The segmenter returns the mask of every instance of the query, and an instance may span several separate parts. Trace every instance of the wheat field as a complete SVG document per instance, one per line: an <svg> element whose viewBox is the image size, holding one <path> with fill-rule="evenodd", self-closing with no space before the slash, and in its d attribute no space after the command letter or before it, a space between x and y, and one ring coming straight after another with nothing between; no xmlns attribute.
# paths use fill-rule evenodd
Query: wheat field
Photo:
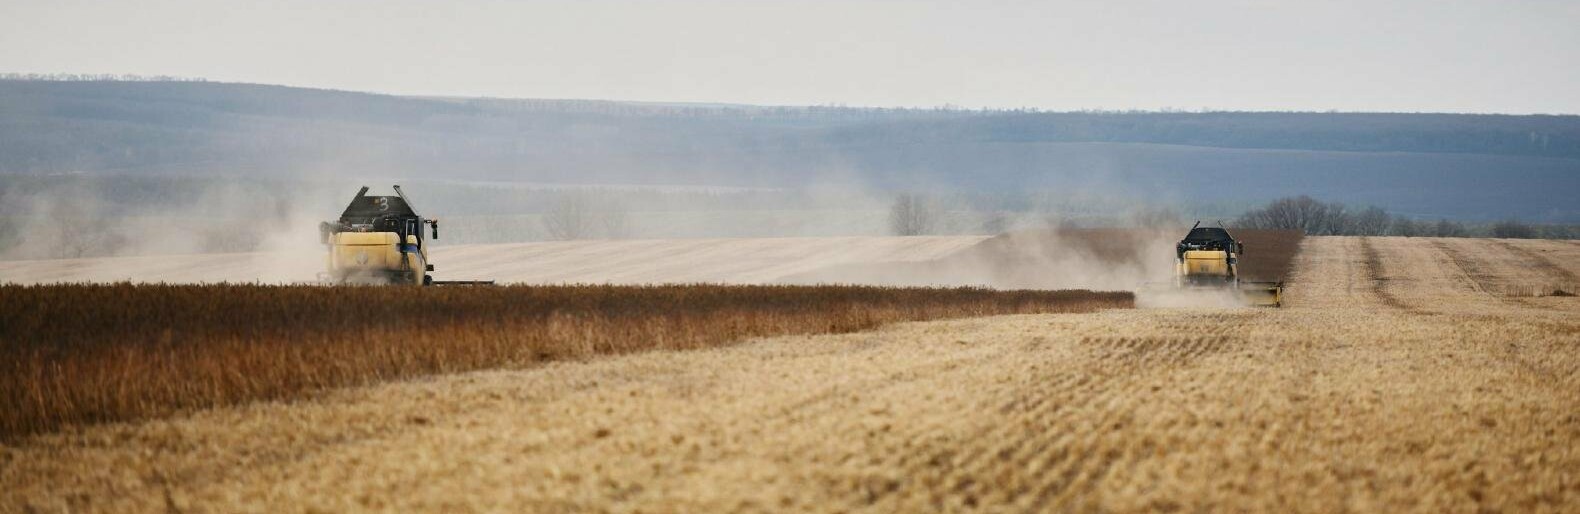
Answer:
<svg viewBox="0 0 1580 514"><path fill-rule="evenodd" d="M29 438L0 449L0 510L20 512L355 512L359 511L664 512L775 511L848 512L975 511L1221 512L1575 512L1580 506L1580 306L1575 297L1509 294L1510 288L1545 288L1570 281L1580 269L1580 244L1459 239L1313 237L1300 243L1284 309L1144 309L1075 314L1020 315L900 324L850 334L771 337L717 349L649 352L514 370L479 371L337 391L305 402L251 404L138 423L107 425Z"/></svg>

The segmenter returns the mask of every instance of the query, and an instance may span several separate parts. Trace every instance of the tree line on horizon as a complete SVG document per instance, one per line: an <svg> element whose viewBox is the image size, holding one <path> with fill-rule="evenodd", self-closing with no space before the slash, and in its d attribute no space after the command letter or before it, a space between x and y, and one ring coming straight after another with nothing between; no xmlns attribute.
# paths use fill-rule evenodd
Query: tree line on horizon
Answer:
<svg viewBox="0 0 1580 514"><path fill-rule="evenodd" d="M1476 223L1445 219L1425 220L1391 213L1386 209L1375 206L1355 207L1338 202L1324 202L1303 195L1276 199L1264 205L1249 209L1228 223L1231 228L1280 230L1296 230L1306 235L1434 237L1479 237L1525 239L1580 239L1580 225L1528 223L1515 219ZM903 192L894 196L889 211L890 234L900 236L941 235L939 221L958 209L971 207L961 205L959 199L911 192ZM1154 207L1135 210L1123 216L1110 215L1083 223L1051 214L1035 221L1043 226L1097 226L1168 227L1187 223L1186 218L1171 207ZM1006 220L1007 212L989 216L979 231L990 234L1013 230Z"/></svg>
<svg viewBox="0 0 1580 514"><path fill-rule="evenodd" d="M1435 237L1481 237L1527 239L1580 239L1580 226L1553 224L1534 224L1511 219L1488 223L1471 224L1446 219L1424 220L1393 214L1378 206L1353 207L1337 202L1323 202L1304 195L1276 199L1261 207L1247 211L1234 222L1237 227L1256 229L1276 229L1299 230L1308 235Z"/></svg>
<svg viewBox="0 0 1580 514"><path fill-rule="evenodd" d="M567 148L598 148L604 151L671 152L691 148L759 153L784 146L798 155L818 145L882 145L949 142L1047 143L1070 142L1123 142L1261 149L1459 153L1580 158L1580 116L1417 113L1212 112L1107 111L1052 112L1029 109L894 108L680 104L580 100L408 97L318 89L176 80L168 77L63 75L77 80L27 79L47 75L16 75L0 80L0 108L9 114L0 127L0 172L49 172L173 165L192 162L293 163L329 156L342 160L367 159L373 162L429 156L448 163L502 166L525 159L558 159Z"/></svg>

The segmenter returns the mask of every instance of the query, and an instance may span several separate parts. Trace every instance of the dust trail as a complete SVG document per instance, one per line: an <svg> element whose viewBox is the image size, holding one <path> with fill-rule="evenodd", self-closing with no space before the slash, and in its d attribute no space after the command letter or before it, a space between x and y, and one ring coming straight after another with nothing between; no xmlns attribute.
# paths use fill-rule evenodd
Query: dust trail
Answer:
<svg viewBox="0 0 1580 514"><path fill-rule="evenodd" d="M1176 231L1145 229L1065 229L1061 228L1021 231L1003 234L952 255L928 262L870 264L839 266L784 277L781 281L789 283L844 283L909 286L977 286L1004 289L1064 289L1135 290L1151 283L1171 282L1173 270L1173 245L1178 236Z"/></svg>
<svg viewBox="0 0 1580 514"><path fill-rule="evenodd" d="M1232 289L1173 290L1165 289L1141 289L1136 292L1136 304L1138 308L1238 308L1252 306L1249 301Z"/></svg>
<svg viewBox="0 0 1580 514"><path fill-rule="evenodd" d="M7 280L28 283L75 281L267 282L274 283L310 280L323 265L323 252L315 229L317 221L332 213L339 188L268 182L168 178L147 183L118 181L99 177L65 177L11 185L0 200L0 216L7 224L7 238L0 242L0 261L13 270Z"/></svg>

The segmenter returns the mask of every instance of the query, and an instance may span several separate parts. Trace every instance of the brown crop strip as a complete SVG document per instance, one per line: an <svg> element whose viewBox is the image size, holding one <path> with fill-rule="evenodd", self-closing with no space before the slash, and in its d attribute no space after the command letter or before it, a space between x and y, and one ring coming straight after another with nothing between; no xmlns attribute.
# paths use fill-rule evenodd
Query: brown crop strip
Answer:
<svg viewBox="0 0 1580 514"><path fill-rule="evenodd" d="M291 399L325 389L428 374L525 365L549 360L660 349L712 348L760 336L858 331L893 322L1001 314L1073 312L1132 307L1132 294L1079 291L999 291L971 288L897 288L837 286L726 286L712 285L431 288L220 285L85 285L0 286L0 440L87 423L130 420L262 399Z"/></svg>

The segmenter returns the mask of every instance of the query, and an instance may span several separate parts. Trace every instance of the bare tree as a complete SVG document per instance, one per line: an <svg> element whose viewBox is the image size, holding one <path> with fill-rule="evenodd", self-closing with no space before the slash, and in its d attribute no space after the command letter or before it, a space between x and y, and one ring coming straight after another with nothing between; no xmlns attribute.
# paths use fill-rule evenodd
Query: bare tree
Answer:
<svg viewBox="0 0 1580 514"><path fill-rule="evenodd" d="M628 211L621 205L606 202L596 217L604 237L612 239L622 239L630 237L632 232L631 221Z"/></svg>
<svg viewBox="0 0 1580 514"><path fill-rule="evenodd" d="M1434 225L1433 235L1437 237L1465 237L1467 232L1465 228L1462 224L1456 222L1452 222L1446 219L1441 219Z"/></svg>
<svg viewBox="0 0 1580 514"><path fill-rule="evenodd" d="M1355 235L1370 236L1379 236L1386 233L1391 222L1391 216L1383 208L1373 206L1365 209L1354 216L1350 233Z"/></svg>
<svg viewBox="0 0 1580 514"><path fill-rule="evenodd" d="M1534 227L1537 237L1547 239L1575 239L1580 238L1580 226L1570 225L1541 225Z"/></svg>
<svg viewBox="0 0 1580 514"><path fill-rule="evenodd" d="M1330 224L1329 215L1329 205L1306 196L1283 198L1275 200L1263 208L1246 212L1239 221L1239 225L1249 228L1270 229L1300 230L1308 234L1323 234Z"/></svg>
<svg viewBox="0 0 1580 514"><path fill-rule="evenodd" d="M1394 218L1389 230L1390 235L1409 237L1417 237L1427 235L1426 227L1421 223L1402 216Z"/></svg>
<svg viewBox="0 0 1580 514"><path fill-rule="evenodd" d="M1247 211L1236 223L1245 228L1300 230L1309 235L1381 235L1389 231L1393 219L1384 209L1373 206L1354 212L1344 204L1320 202L1307 196L1279 198L1262 208Z"/></svg>
<svg viewBox="0 0 1580 514"><path fill-rule="evenodd" d="M895 235L908 236L931 234L935 230L938 219L936 203L923 196L907 193L897 196L891 208L890 217L891 230Z"/></svg>
<svg viewBox="0 0 1580 514"><path fill-rule="evenodd" d="M95 250L98 234L94 229L97 225L96 217L92 215L93 203L89 201L69 201L70 195L62 194L50 199L47 211L47 221L48 233L54 249L53 254L58 258L64 259L85 257Z"/></svg>
<svg viewBox="0 0 1580 514"><path fill-rule="evenodd" d="M552 200L543 220L544 227L551 239L560 240L574 240L592 237L596 222L591 211L590 201L587 194L581 191L568 191Z"/></svg>
<svg viewBox="0 0 1580 514"><path fill-rule="evenodd" d="M1354 216L1350 214L1346 206L1338 203L1328 203L1322 217L1320 225L1315 233L1326 235L1350 234L1354 232Z"/></svg>
<svg viewBox="0 0 1580 514"><path fill-rule="evenodd" d="M625 208L611 199L607 195L597 191L574 190L557 195L551 202L543 220L544 228L552 240L570 240L600 238L628 238L631 231L629 215Z"/></svg>
<svg viewBox="0 0 1580 514"><path fill-rule="evenodd" d="M1528 239L1536 237L1536 230L1531 226L1516 220L1506 220L1493 225L1491 229L1491 235L1496 238L1513 238Z"/></svg>

